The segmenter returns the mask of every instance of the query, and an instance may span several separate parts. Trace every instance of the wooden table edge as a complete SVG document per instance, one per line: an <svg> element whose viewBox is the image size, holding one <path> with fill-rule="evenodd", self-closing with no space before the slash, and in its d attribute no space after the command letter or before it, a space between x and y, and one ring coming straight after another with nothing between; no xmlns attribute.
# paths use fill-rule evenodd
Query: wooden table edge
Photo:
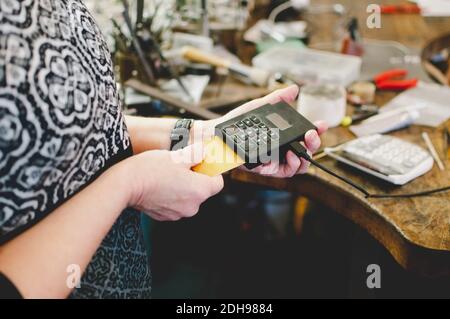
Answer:
<svg viewBox="0 0 450 319"><path fill-rule="evenodd" d="M319 202L329 207L364 229L373 237L384 246L397 262L406 270L428 277L441 277L450 276L450 251L440 250L419 245L410 240L378 211L361 195L345 189L321 179L313 174L307 174L289 179L280 179L263 176L235 169L231 174L231 179L241 182L266 186L277 189L289 191Z"/></svg>

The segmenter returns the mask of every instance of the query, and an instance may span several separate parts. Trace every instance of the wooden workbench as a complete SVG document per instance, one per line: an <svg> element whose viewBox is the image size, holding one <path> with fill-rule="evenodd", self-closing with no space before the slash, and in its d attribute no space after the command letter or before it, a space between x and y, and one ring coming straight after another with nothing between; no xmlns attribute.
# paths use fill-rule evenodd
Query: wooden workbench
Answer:
<svg viewBox="0 0 450 319"><path fill-rule="evenodd" d="M409 199L367 199L349 186L312 167L308 174L290 179L277 179L260 176L239 170L233 171L232 178L245 183L252 183L294 192L324 204L346 217L363 228L381 243L405 269L427 276L450 276L450 196L448 192L431 196ZM429 41L438 36L450 32L450 18L423 18L417 15L402 15L382 16L382 28L369 30L365 25L367 17L366 6L373 1L343 1L338 1L351 9L351 14L359 17L361 32L365 38L397 41L411 47L420 49ZM321 163L341 174L363 185L372 193L389 193L394 194L414 192L446 186L450 184L450 160L445 160L446 170L441 172L435 165L432 171L402 187L396 187L342 165L331 159L323 158ZM420 132L428 132L439 153L443 155L443 126L450 127L450 120L437 130L416 126L392 134L425 147ZM338 19L334 16L326 14L314 23L311 44L333 41L335 36L330 30L334 30ZM354 138L347 128L335 128L328 131L323 137L323 145L332 146ZM377 95L377 104L382 105L394 96L391 92ZM330 1L314 1L314 3L327 3Z"/></svg>

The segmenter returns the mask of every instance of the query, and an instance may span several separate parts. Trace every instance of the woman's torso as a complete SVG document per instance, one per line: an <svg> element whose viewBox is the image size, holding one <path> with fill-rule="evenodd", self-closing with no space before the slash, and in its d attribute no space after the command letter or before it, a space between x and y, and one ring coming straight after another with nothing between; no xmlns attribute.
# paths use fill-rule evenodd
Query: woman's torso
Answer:
<svg viewBox="0 0 450 319"><path fill-rule="evenodd" d="M109 51L100 31L80 0L0 0L0 245L31 227L91 182L107 168L133 154L122 114ZM150 293L150 274L140 228L140 217L138 212L127 209L118 220L98 250L83 276L80 288L74 290L72 297L148 297Z"/></svg>

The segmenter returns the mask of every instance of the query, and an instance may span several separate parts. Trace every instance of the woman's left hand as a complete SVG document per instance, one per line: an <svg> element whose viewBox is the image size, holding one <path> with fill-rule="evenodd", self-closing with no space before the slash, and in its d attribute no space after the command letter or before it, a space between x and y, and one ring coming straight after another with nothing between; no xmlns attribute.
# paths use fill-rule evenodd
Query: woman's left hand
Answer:
<svg viewBox="0 0 450 319"><path fill-rule="evenodd" d="M286 88L275 91L266 96L249 102L231 111L219 119L207 121L195 121L193 132L193 141L198 140L203 140L214 134L214 127L218 124L267 104L275 104L281 101L288 103L292 103L296 99L299 90L297 86L293 85ZM285 164L273 161L269 163L261 165L250 171L264 175L281 178L291 177L297 174L305 174L309 166L309 162L296 156L292 151L287 151ZM320 134L324 133L327 129L326 123L322 122L316 122L317 131L313 130L306 132L304 144L310 154L315 153L321 145Z"/></svg>

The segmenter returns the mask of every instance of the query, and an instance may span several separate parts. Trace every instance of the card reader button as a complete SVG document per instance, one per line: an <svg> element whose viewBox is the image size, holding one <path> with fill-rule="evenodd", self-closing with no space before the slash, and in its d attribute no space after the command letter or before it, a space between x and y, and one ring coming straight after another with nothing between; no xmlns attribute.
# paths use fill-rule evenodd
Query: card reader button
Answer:
<svg viewBox="0 0 450 319"><path fill-rule="evenodd" d="M262 137L257 137L255 141L256 141L257 145L260 146L264 145L264 144L267 142L263 140Z"/></svg>
<svg viewBox="0 0 450 319"><path fill-rule="evenodd" d="M247 127L252 127L254 125L252 121L249 119L247 118L243 120L243 121Z"/></svg>
<svg viewBox="0 0 450 319"><path fill-rule="evenodd" d="M256 130L253 128L249 128L244 132L251 138L257 135Z"/></svg>
<svg viewBox="0 0 450 319"><path fill-rule="evenodd" d="M254 128L256 135L260 136L258 135L261 135L262 131L260 128L256 127Z"/></svg>
<svg viewBox="0 0 450 319"><path fill-rule="evenodd" d="M251 151L257 148L257 144L254 142L250 140L248 144L249 148L249 151Z"/></svg>
<svg viewBox="0 0 450 319"><path fill-rule="evenodd" d="M224 134L229 135L233 135L239 131L237 127L235 125L231 125L226 127L223 129Z"/></svg>
<svg viewBox="0 0 450 319"><path fill-rule="evenodd" d="M265 143L267 143L269 139L267 135L264 134L260 136L260 139Z"/></svg>
<svg viewBox="0 0 450 319"><path fill-rule="evenodd" d="M242 129L245 129L246 127L245 123L242 121L240 121L236 123L237 126Z"/></svg>
<svg viewBox="0 0 450 319"><path fill-rule="evenodd" d="M257 148L257 144L252 140L247 140L245 143L245 150L248 152L250 152Z"/></svg>
<svg viewBox="0 0 450 319"><path fill-rule="evenodd" d="M257 117L254 115L250 117L251 121L255 124L260 124L261 122L261 120Z"/></svg>
<svg viewBox="0 0 450 319"><path fill-rule="evenodd" d="M239 131L236 135L238 136L240 140L244 141L248 139L248 135L244 132L243 131Z"/></svg>
<svg viewBox="0 0 450 319"><path fill-rule="evenodd" d="M268 131L267 134L273 139L278 139L279 137L279 136L275 129L272 129Z"/></svg>

